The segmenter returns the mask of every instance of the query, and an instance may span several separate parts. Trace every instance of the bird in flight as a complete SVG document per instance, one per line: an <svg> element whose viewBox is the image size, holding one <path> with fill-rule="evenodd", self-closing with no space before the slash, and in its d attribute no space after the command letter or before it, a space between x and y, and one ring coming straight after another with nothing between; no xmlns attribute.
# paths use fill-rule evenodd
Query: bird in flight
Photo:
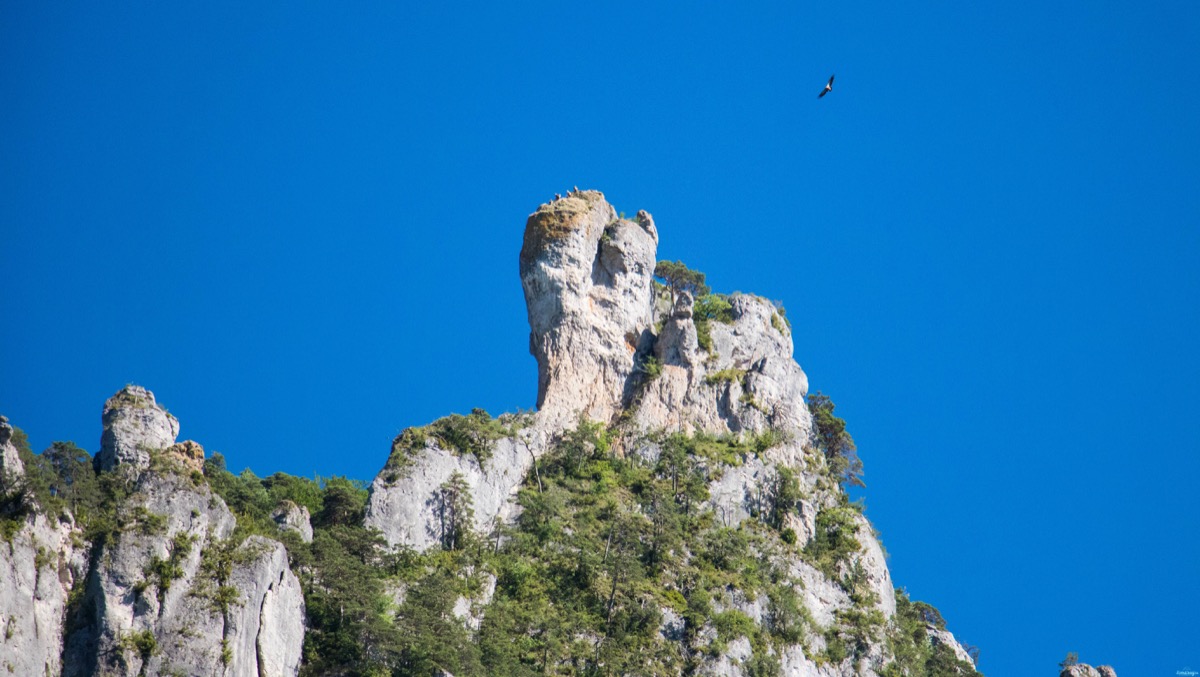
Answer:
<svg viewBox="0 0 1200 677"><path fill-rule="evenodd" d="M834 78L832 74L828 82L818 96L819 99L824 96L831 91Z"/></svg>

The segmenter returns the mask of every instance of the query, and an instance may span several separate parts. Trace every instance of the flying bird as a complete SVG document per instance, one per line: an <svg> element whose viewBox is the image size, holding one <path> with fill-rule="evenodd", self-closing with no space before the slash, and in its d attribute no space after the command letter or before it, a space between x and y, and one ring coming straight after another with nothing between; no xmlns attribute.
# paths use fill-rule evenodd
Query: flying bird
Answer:
<svg viewBox="0 0 1200 677"><path fill-rule="evenodd" d="M819 93L818 98L821 98L831 91L834 78L832 74L828 81L823 90Z"/></svg>

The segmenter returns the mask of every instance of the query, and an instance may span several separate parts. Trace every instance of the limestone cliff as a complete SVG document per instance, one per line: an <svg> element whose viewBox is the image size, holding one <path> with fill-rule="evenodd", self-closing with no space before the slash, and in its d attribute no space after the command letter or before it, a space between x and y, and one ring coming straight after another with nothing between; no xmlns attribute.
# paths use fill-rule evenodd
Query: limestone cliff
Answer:
<svg viewBox="0 0 1200 677"><path fill-rule="evenodd" d="M528 307L531 351L538 365L538 409L529 424L482 441L483 453L467 453L437 435L406 433L397 438L390 460L372 485L366 520L393 545L425 550L437 545L444 526L444 501L438 497L452 476L464 480L474 508L474 530L486 535L521 512L516 495L523 482L538 481L538 459L549 454L580 421L598 421L614 431L615 453L656 463L668 433L722 435L730 439L767 439L771 441L733 464L708 465L707 508L728 529L762 514L764 489L784 474L796 478L799 499L780 527L795 536L791 545L759 555L775 559L814 622L792 642L755 650L770 653L786 675L875 675L893 660L883 634L897 613L897 599L881 547L865 517L846 507L846 497L813 443L813 422L806 405L807 377L793 358L792 330L779 308L761 298L742 293L722 298L729 306L716 321L696 317L695 300L685 291L672 301L654 280L658 231L649 213L623 220L597 191L578 191L539 207L528 220L518 265ZM817 564L787 553L801 552L836 512L859 547L837 565ZM735 588L713 591L714 608L736 610L762 628L773 622L766 600ZM732 642L720 654L701 661L698 674L744 675L752 653L749 643ZM880 630L847 658L826 643L842 641L839 628L868 612L876 612ZM954 659L970 665L970 656L945 628L928 625L928 647L946 646ZM682 642L684 623L675 611L663 607L661 639Z"/></svg>
<svg viewBox="0 0 1200 677"><path fill-rule="evenodd" d="M0 429L0 670L23 675L297 675L304 657L306 674L574 674L815 675L975 674L971 657L931 606L912 601L893 585L882 548L860 505L850 503L841 484L847 478L819 443L822 417L810 414L807 377L793 356L793 329L781 308L753 294L702 295L664 288L655 278L659 229L646 211L626 220L597 191L574 191L528 216L519 261L538 382L537 413L491 417L480 409L403 431L368 494L351 481L325 486L295 478L235 478L193 441L176 442L181 425L145 388L128 385L105 403L93 475L104 487L103 519L77 519L67 507L35 496L6 421Z"/></svg>
<svg viewBox="0 0 1200 677"><path fill-rule="evenodd" d="M104 407L101 447L95 466L118 497L113 522L86 533L76 527L69 510L53 516L31 504L24 524L0 550L0 614L9 621L0 643L9 673L46 675L295 675L299 667L304 628L304 604L299 581L289 568L287 554L281 543L259 536L235 542L236 520L222 500L209 489L196 463L203 459L203 449L193 442L174 444L179 424L144 387L128 386L112 397ZM0 449L9 486L23 471L6 424Z"/></svg>
<svg viewBox="0 0 1200 677"><path fill-rule="evenodd" d="M17 510L14 533L8 534L7 543L0 542L0 649L0 672L22 675L55 675L61 672L61 642L67 598L74 584L86 570L85 550L78 546L79 533L69 521L64 522L34 510L22 481L25 472L17 450L11 441L13 429L4 417L0 416L0 490L7 498L23 503Z"/></svg>
<svg viewBox="0 0 1200 677"><path fill-rule="evenodd" d="M1060 677L1116 677L1116 673L1112 667L1104 665L1096 667L1087 664L1079 663L1064 667L1060 673Z"/></svg>

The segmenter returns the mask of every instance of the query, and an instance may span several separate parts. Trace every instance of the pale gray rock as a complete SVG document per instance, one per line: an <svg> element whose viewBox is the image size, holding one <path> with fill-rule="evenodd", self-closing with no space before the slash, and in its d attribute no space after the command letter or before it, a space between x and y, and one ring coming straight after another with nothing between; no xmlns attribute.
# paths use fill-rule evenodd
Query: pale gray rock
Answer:
<svg viewBox="0 0 1200 677"><path fill-rule="evenodd" d="M528 218L520 260L520 274L526 299L531 330L530 349L538 363L538 414L542 426L559 430L573 426L581 415L593 420L612 421L632 396L635 356L652 342L652 284L658 235L651 216L642 212L636 221L618 219L615 211L598 191L581 191L542 206Z"/></svg>
<svg viewBox="0 0 1200 677"><path fill-rule="evenodd" d="M669 607L660 607L660 619L659 634L665 641L678 642L683 640L685 636L686 623L683 618L673 609Z"/></svg>
<svg viewBox="0 0 1200 677"><path fill-rule="evenodd" d="M896 611L895 590L881 545L867 519L859 514L857 538L863 548L856 561L865 569L867 583L877 599L876 606L883 614L886 620L891 620Z"/></svg>
<svg viewBox="0 0 1200 677"><path fill-rule="evenodd" d="M706 677L741 677L746 674L741 667L753 656L752 645L747 637L738 637L728 642L725 651L715 658L707 660L697 669L697 674Z"/></svg>
<svg viewBox="0 0 1200 677"><path fill-rule="evenodd" d="M1060 672L1060 677L1117 677L1114 669L1110 666L1103 666L1093 667L1087 664L1078 663L1067 667Z"/></svg>
<svg viewBox="0 0 1200 677"><path fill-rule="evenodd" d="M303 597L298 580L289 569L286 552L280 543L256 536L239 545L228 542L236 521L223 502L204 485L194 485L180 475L147 472L138 477L123 521L130 526L104 545L94 564L85 593L83 627L68 642L66 675L110 674L114 675L161 674L246 676L295 675L298 670L304 630ZM221 580L214 567L223 550L234 549L229 558L234 564L226 580ZM165 581L155 572L159 561L178 565L179 578ZM145 656L135 647L138 638L153 637L154 651Z"/></svg>
<svg viewBox="0 0 1200 677"><path fill-rule="evenodd" d="M236 525L234 516L191 466L200 445L185 446L181 454L162 454L165 462L150 469L151 452L171 447L179 424L155 403L152 394L142 388L127 388L109 401L104 416L108 461L98 465L129 489L118 515L120 530L106 535L90 565L73 631L63 649L63 674L68 677L96 675L218 675L254 677L297 674L304 634L303 596L298 581L288 567L287 553L279 542L255 536L240 544L229 541Z"/></svg>
<svg viewBox="0 0 1200 677"><path fill-rule="evenodd" d="M828 664L818 665L805 653L800 645L790 645L781 652L781 673L786 677L838 677L855 675L854 671L844 672L841 666ZM819 638L811 643L820 648L824 648L824 640ZM874 674L872 671L866 674Z"/></svg>
<svg viewBox="0 0 1200 677"><path fill-rule="evenodd" d="M179 421L156 403L153 393L140 386L128 385L106 402L103 412L103 431L99 450L94 460L97 471L109 470L121 464L127 464L142 470L150 465L150 452L166 449L174 445L179 431Z"/></svg>
<svg viewBox="0 0 1200 677"><path fill-rule="evenodd" d="M481 626L485 609L492 599L495 591L497 580L493 574L482 574L481 589L473 597L460 596L451 610L453 615L463 622L466 627L473 631L478 631Z"/></svg>
<svg viewBox="0 0 1200 677"><path fill-rule="evenodd" d="M310 513L307 507L300 506L291 501L285 501L272 513L272 519L282 531L292 531L298 534L303 542L312 543L313 535Z"/></svg>
<svg viewBox="0 0 1200 677"><path fill-rule="evenodd" d="M711 353L699 347L690 295L683 292L666 320L653 350L662 365L662 374L642 388L634 418L641 428L720 433L758 432L770 428L786 431L806 440L812 428L805 400L808 379L792 357L792 337L773 303L744 293L729 296L733 320L731 324L709 320L712 349Z"/></svg>
<svg viewBox="0 0 1200 677"><path fill-rule="evenodd" d="M463 476L471 494L477 531L487 534L498 520L505 521L513 517L515 492L534 462L535 435L523 431L519 436L497 440L489 458L481 466L474 455L462 455L440 448L434 440L429 440L425 448L418 451L409 466L393 480L389 480L390 473L385 469L372 483L365 518L365 525L379 529L390 545L406 545L422 551L441 542L438 494L441 486L457 472Z"/></svg>
<svg viewBox="0 0 1200 677"><path fill-rule="evenodd" d="M621 436L613 451L653 464L661 452L662 432L678 432L741 436L742 440L770 431L781 435L768 450L747 454L736 467L711 468L708 503L720 524L733 528L763 511L769 488L783 466L794 470L803 498L784 524L796 533L796 547L803 547L814 535L818 513L843 501L840 487L826 476L824 458L813 450L813 424L806 405L808 379L793 356L793 333L781 310L763 298L744 293L728 296L730 322L708 321L711 348L701 348L694 314L695 300L685 291L672 303L652 285L659 233L650 215L640 211L634 220L621 219L597 191L575 191L538 208L527 221L519 268L530 324L530 350L538 364L538 412L531 427L497 442L490 458L481 465L473 455L460 456L431 442L413 452L403 468L385 467L372 485L365 523L382 531L388 543L424 550L439 543L436 493L457 472L465 479L474 507L476 530L485 534L516 516L515 492L541 456L583 418L610 424L620 421ZM804 640L814 653L824 648L823 630L836 622L837 612L853 607L849 596L836 581L794 556L783 565L815 623ZM857 537L863 547L849 565L860 567L885 619L895 615L895 598L883 551L866 518L858 518ZM886 642L880 641L856 665L849 658L840 665L817 665L800 645L778 648L784 675L875 675L887 663ZM740 610L760 625L767 621L766 599L726 590L714 604ZM741 644L701 666L701 674L741 674ZM663 609L659 632L662 637L682 636L682 619ZM479 613L480 601L461 598L453 611L468 624ZM698 631L700 646L713 639L710 625ZM643 365L655 362L660 366L656 378Z"/></svg>
<svg viewBox="0 0 1200 677"><path fill-rule="evenodd" d="M947 630L930 626L925 629L931 640L935 645L944 645L950 648L954 653L956 658L961 661L974 665L974 662L963 646L956 640L951 632Z"/></svg>
<svg viewBox="0 0 1200 677"><path fill-rule="evenodd" d="M13 428L9 423L7 417L0 415L0 485L13 482L24 476L25 472L18 450L11 442Z"/></svg>
<svg viewBox="0 0 1200 677"><path fill-rule="evenodd" d="M235 568L231 574L229 584L239 591L241 603L226 616L226 641L232 652L227 674L250 677L266 677L270 675L295 675L299 671L304 635L304 598L299 581L289 568L287 552L281 543L254 535L238 547L250 561Z"/></svg>
<svg viewBox="0 0 1200 677"><path fill-rule="evenodd" d="M206 487L174 474L144 473L138 478L131 467L111 470L124 473L133 490L118 515L122 530L109 536L101 547L86 583L78 630L68 640L65 675L89 675L97 671L134 676L142 669L143 657L130 648L135 639L153 636L159 651L150 657L145 668L166 671L176 666L215 669L221 658L222 622L208 600L188 595L193 586L202 585L212 594L218 584L200 571L203 554L214 555L220 543L232 533L236 521L223 502ZM176 562L182 575L165 583L153 573L156 562Z"/></svg>
<svg viewBox="0 0 1200 677"><path fill-rule="evenodd" d="M33 675L56 675L61 673L61 651L67 598L75 581L86 569L82 544L79 532L69 520L50 519L32 503L29 512L8 541L0 540L0 674ZM23 481L24 470L16 448L10 441L12 429L0 416L0 490L11 491Z"/></svg>

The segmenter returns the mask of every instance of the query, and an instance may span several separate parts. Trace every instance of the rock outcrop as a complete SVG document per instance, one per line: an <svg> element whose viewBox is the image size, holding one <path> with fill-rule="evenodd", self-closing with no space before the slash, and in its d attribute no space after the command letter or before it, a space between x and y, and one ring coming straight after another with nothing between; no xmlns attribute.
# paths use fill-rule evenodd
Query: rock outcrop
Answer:
<svg viewBox="0 0 1200 677"><path fill-rule="evenodd" d="M156 403L153 393L140 386L128 385L107 401L103 411L103 432L99 451L94 460L98 472L109 470L121 464L127 464L139 469L149 466L151 452L165 449L173 445L180 429L178 420Z"/></svg>
<svg viewBox="0 0 1200 677"><path fill-rule="evenodd" d="M537 413L491 419L482 410L402 432L370 489L364 524L379 529L387 543L421 552L446 546L454 557L395 555L421 569L472 563L437 582L446 606L431 616L479 634L489 627L488 611L523 601L513 590L550 571L538 554L549 549L579 585L581 603L608 602L571 613L604 624L562 639L581 663L596 661L617 632L615 610L623 575L634 576L623 621L666 657L649 670L734 677L776 668L783 675L837 676L895 674L893 641L913 642L909 655L936 653L969 675L970 656L936 616L915 616L917 606L895 592L881 545L860 507L850 503L828 458L816 448L805 374L793 357L792 327L776 304L748 293L701 297L655 284L658 229L649 213L621 219L598 191L573 191L529 215L519 262L538 377ZM48 516L33 499L11 429L0 416L0 517L7 543L0 543L0 673L40 675L212 675L256 677L298 674L305 631L304 593L282 542L248 532L205 479L204 448L192 441L176 443L180 423L144 388L130 385L113 396L104 406L101 445L93 464L116 497L111 523L88 524L87 538L68 512ZM251 531L279 536L290 545L314 541L309 509L288 501L256 504ZM398 609L422 590L410 571L387 582ZM518 530L543 515L532 552L501 549L531 535ZM469 513L479 539L458 550L457 519ZM488 550L520 561L504 572L482 555ZM606 507L571 524L572 503ZM1062 673L1074 677L1116 675L1077 664ZM559 601L550 592L544 618L554 618ZM643 543L665 544L651 556L636 554ZM318 528L329 528L329 502L318 515ZM328 543L329 532L321 531L311 557ZM454 576L470 584L451 593ZM543 473L559 473L544 489ZM528 639L549 627L521 633Z"/></svg>
<svg viewBox="0 0 1200 677"><path fill-rule="evenodd" d="M297 533L304 543L311 543L313 538L313 531L310 514L308 508L297 505L290 501L286 501L276 509L272 515L272 519L282 531L291 531Z"/></svg>
<svg viewBox="0 0 1200 677"><path fill-rule="evenodd" d="M543 205L528 218L520 260L520 276L525 293L531 330L530 349L538 364L538 411L544 425L561 428L574 424L580 416L607 422L616 416L633 395L635 356L652 343L653 307L652 284L658 235L652 218L642 211L634 221L621 219L598 191L580 191Z"/></svg>
<svg viewBox="0 0 1200 677"><path fill-rule="evenodd" d="M497 440L490 450L490 457L481 463L477 457L442 448L435 440L430 440L409 459L409 465L398 471L386 469L373 481L365 519L367 525L379 529L390 545L406 545L422 551L441 542L440 489L455 475L460 476L468 487L473 505L476 531L487 534L498 521L506 521L515 514L514 493L532 466L536 455L546 448L545 438L531 429L512 437Z"/></svg>
<svg viewBox="0 0 1200 677"><path fill-rule="evenodd" d="M257 536L238 542L232 538L237 522L232 513L197 472L203 461L203 449L193 441L174 445L179 423L155 402L152 392L130 385L112 397L104 408L101 454L97 454L97 467L118 476L129 488L117 519L120 529L102 535L96 546L72 633L65 646L64 676L153 674L266 676L298 673L304 629L303 594L281 543Z"/></svg>
<svg viewBox="0 0 1200 677"><path fill-rule="evenodd" d="M1060 673L1060 677L1116 677L1115 670L1110 666L1105 665L1103 666L1093 667L1087 664L1077 663L1076 664L1064 667Z"/></svg>
<svg viewBox="0 0 1200 677"><path fill-rule="evenodd" d="M61 654L64 619L68 596L76 579L85 571L84 549L75 546L80 536L71 522L49 517L32 505L32 498L22 484L25 473L18 451L11 441L12 429L5 417L0 416L0 494L13 499L18 492L25 505L15 506L19 513L4 516L13 520L13 531L5 535L8 541L0 540L0 673L23 675L58 675L61 671Z"/></svg>
<svg viewBox="0 0 1200 677"><path fill-rule="evenodd" d="M179 423L155 402L152 392L130 385L111 398L104 408L102 444L96 465L121 497L112 527L97 531L95 543L85 543L70 514L47 515L28 493L15 533L0 548L0 670L22 675L222 675L254 677L298 674L304 633L304 599L299 581L290 569L283 544L260 536L234 540L236 519L199 473L204 450L192 441L174 445ZM0 425L0 476L6 496L25 476L7 423Z"/></svg>
<svg viewBox="0 0 1200 677"><path fill-rule="evenodd" d="M815 624L799 643L782 649L777 656L786 675L875 675L889 658L881 637L865 651L836 663L814 657L827 648L824 632L849 614L875 611L887 624L896 612L896 598L881 546L864 516L846 507L845 495L829 475L824 458L813 450L813 423L806 404L807 378L793 357L792 329L781 309L759 297L740 293L720 298L729 305L713 318L696 313L697 300L684 290L674 297L654 283L658 231L650 214L639 212L635 220L622 219L597 191L577 191L539 207L527 221L519 268L528 308L530 348L538 367L538 410L530 427L493 442L484 460L426 439L424 446L398 454L406 435L398 437L389 463L372 484L366 523L381 530L389 543L423 550L439 545L439 492L453 476L463 480L475 509L475 528L484 534L518 514L514 494L541 456L583 419L619 426L618 453L637 455L652 465L658 457L662 435L673 433L768 437L765 448L711 475L708 504L722 525L733 528L761 512L764 488L773 484L782 467L794 472L802 499L786 520L799 548L815 537L822 510L840 511L861 547L831 574L795 557L782 565ZM728 644L721 654L702 661L696 674L741 675L751 647L744 637ZM737 589L714 592L713 605L742 613L763 628L770 621L764 599L752 602ZM971 659L948 631L931 629L930 642L946 644L960 661ZM673 612L663 614L662 638L682 636L670 621ZM847 592L851 575L856 594Z"/></svg>

